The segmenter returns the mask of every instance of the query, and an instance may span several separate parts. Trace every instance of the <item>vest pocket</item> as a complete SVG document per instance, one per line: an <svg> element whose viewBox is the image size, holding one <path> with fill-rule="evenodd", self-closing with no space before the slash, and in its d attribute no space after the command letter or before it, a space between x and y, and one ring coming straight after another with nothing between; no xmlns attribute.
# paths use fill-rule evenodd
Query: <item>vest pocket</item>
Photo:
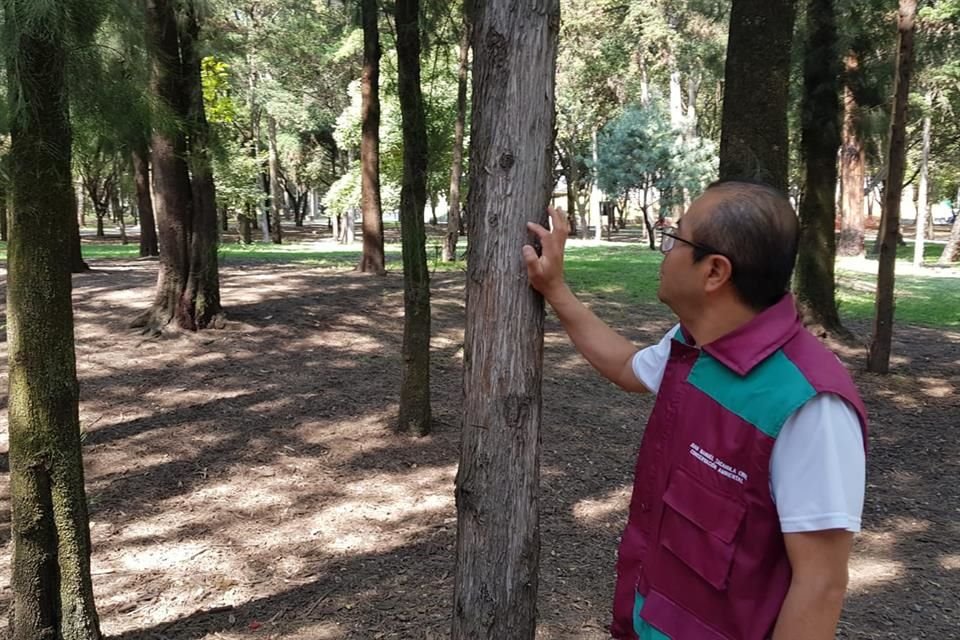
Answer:
<svg viewBox="0 0 960 640"><path fill-rule="evenodd" d="M660 544L717 590L725 590L736 547L736 538L746 511L745 504L703 485L682 467L673 471L663 499L664 507L660 531Z"/></svg>

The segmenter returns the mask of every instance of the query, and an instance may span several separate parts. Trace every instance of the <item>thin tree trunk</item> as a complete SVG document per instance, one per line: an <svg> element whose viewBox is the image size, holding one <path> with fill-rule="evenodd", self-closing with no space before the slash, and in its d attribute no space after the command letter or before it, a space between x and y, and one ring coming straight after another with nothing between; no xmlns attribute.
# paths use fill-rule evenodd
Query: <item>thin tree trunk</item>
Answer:
<svg viewBox="0 0 960 640"><path fill-rule="evenodd" d="M71 273L82 273L90 270L89 266L83 259L81 242L80 227L77 217L74 215L71 222L70 238L71 238L68 248L70 259ZM76 202L76 191L74 191L74 202ZM76 204L74 206L76 210Z"/></svg>
<svg viewBox="0 0 960 640"><path fill-rule="evenodd" d="M119 226L121 240L121 244L126 245L128 242L125 225L124 214L121 204L119 195L118 178L115 176L110 179L109 196L111 209L113 213L114 219Z"/></svg>
<svg viewBox="0 0 960 640"><path fill-rule="evenodd" d="M787 119L791 48L796 0L733 0L731 11L725 75L719 173L721 179L750 178L762 180L786 193L788 184L788 128Z"/></svg>
<svg viewBox="0 0 960 640"><path fill-rule="evenodd" d="M385 275L384 239L380 185L380 161L379 152L380 102L379 83L381 51L378 22L378 6L376 0L361 0L360 4L364 43L363 56L363 69L361 81L361 197L363 250L357 271Z"/></svg>
<svg viewBox="0 0 960 640"><path fill-rule="evenodd" d="M838 253L847 256L863 255L865 250L864 234L865 228L864 200L865 176L865 150L861 135L862 123L862 114L855 89L861 72L858 52L850 51L844 58L844 84L843 99L844 109L841 152L840 157L842 185L842 205L841 226Z"/></svg>
<svg viewBox="0 0 960 640"><path fill-rule="evenodd" d="M270 230L273 244L282 244L282 221L283 195L279 183L279 162L276 136L277 132L276 120L274 116L268 113L268 156L269 178L269 190L271 206L271 226Z"/></svg>
<svg viewBox="0 0 960 640"><path fill-rule="evenodd" d="M430 339L431 323L429 273L427 269L423 212L426 200L427 142L425 117L420 80L420 65L419 0L397 0L395 12L397 37L398 91L402 115L403 155L403 174L400 209L403 266L404 270L404 324L399 421L397 427L399 431L424 436L431 431L430 382Z"/></svg>
<svg viewBox="0 0 960 640"><path fill-rule="evenodd" d="M900 0L899 7L898 29L899 33L893 109L890 132L888 171L884 192L883 223L884 232L880 249L873 339L870 345L867 366L868 371L876 373L888 373L893 325L894 303L895 264L900 222L900 201L905 168L906 147L905 141L909 88L913 65L913 48L916 10L916 0Z"/></svg>
<svg viewBox="0 0 960 640"><path fill-rule="evenodd" d="M698 117L696 104L698 99L699 92L702 79L699 73L694 73L688 80L687 91L688 89L688 101L686 114L687 126L686 132L689 139L697 137Z"/></svg>
<svg viewBox="0 0 960 640"><path fill-rule="evenodd" d="M599 165L598 160L598 130L595 128L592 133L592 139L593 169L591 179L591 210L596 212L593 216L595 224L594 240L598 242L602 240L602 213L600 197L600 192L596 172Z"/></svg>
<svg viewBox="0 0 960 640"><path fill-rule="evenodd" d="M260 107L257 101L257 73L253 51L249 51L248 62L250 68L248 81L249 101L249 108L251 115L251 135L252 141L251 154L260 167ZM258 170L257 177L257 183L260 195L258 199L258 218L263 242L268 244L271 240L267 199L268 189L268 183L262 170Z"/></svg>
<svg viewBox="0 0 960 640"><path fill-rule="evenodd" d="M457 524L457 556L452 631L453 640L488 638L531 640L535 637L540 541L538 514L543 355L544 300L528 286L520 247L531 238L525 227L528 220L545 224L545 210L552 192L555 68L560 9L558 0L519 4L505 0L478 3L474 33L475 61L471 145L470 229L471 251L468 266L464 369L464 411L461 429L461 457L456 482Z"/></svg>
<svg viewBox="0 0 960 640"><path fill-rule="evenodd" d="M457 114L455 122L450 181L448 196L448 210L447 231L444 243L443 260L449 262L456 260L456 249L459 239L459 231L461 224L461 185L463 169L463 148L467 101L467 85L469 72L470 24L468 11L464 7L462 30L459 48Z"/></svg>
<svg viewBox="0 0 960 640"><path fill-rule="evenodd" d="M8 407L12 564L9 619L11 640L97 640L101 637L91 581L89 524L81 452L71 286L71 246L77 227L75 194L71 174L71 140L65 72L67 53L64 30L69 22L63 2L35 11L36 19L6 26L16 40L6 46L9 105L25 105L10 117L13 206L8 254L7 315L9 384ZM4 0L5 16L21 16L32 11L24 0Z"/></svg>
<svg viewBox="0 0 960 640"><path fill-rule="evenodd" d="M915 266L922 266L923 264L926 225L929 213L928 200L928 169L931 139L931 118L928 112L923 119L922 147L920 171L918 189L918 201L916 210L915 229L915 242L913 262ZM930 96L927 95L927 108L930 109Z"/></svg>
<svg viewBox="0 0 960 640"><path fill-rule="evenodd" d="M158 256L159 252L156 225L153 209L149 179L149 152L145 139L131 154L137 200L138 214L140 225L140 237L139 252L140 256Z"/></svg>
<svg viewBox="0 0 960 640"><path fill-rule="evenodd" d="M838 72L835 53L837 40L834 0L808 0L806 13L808 41L804 53L804 87L802 99L801 146L806 177L803 198L800 204L800 233L795 285L797 297L805 313L807 323L818 325L828 333L848 335L841 324L835 298L835 275L836 243L835 236L837 173L837 152L840 145L840 108L838 98Z"/></svg>

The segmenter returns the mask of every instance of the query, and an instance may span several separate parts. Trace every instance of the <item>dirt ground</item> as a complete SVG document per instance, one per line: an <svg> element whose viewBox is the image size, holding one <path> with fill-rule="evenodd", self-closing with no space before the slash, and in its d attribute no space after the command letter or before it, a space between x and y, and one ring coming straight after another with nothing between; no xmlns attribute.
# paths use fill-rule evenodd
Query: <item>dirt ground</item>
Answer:
<svg viewBox="0 0 960 640"><path fill-rule="evenodd" d="M91 507L94 582L103 631L114 640L443 638L449 636L456 518L452 487L459 453L464 274L436 274L433 283L434 350L432 370L434 433L420 440L392 435L390 425L397 411L403 286L396 262L387 278L293 265L232 265L222 269L223 299L230 320L223 330L146 339L126 329L129 321L150 297L155 277L155 261L93 262L94 271L75 276L76 334L88 493ZM872 417L867 504L851 567L851 587L838 638L960 638L960 332L901 326L895 329L894 374L884 378L863 373L864 349L833 345L854 372ZM615 545L625 519L634 458L651 400L625 394L598 378L570 347L554 317L548 316L543 394L542 541L538 639L604 639L612 588ZM640 345L655 340L672 324L667 312L657 306L626 308L615 301L589 297L594 309ZM9 490L6 474L6 411L0 419L0 586L0 616L9 604ZM5 343L2 352L0 389L6 390ZM853 325L864 336L869 327Z"/></svg>

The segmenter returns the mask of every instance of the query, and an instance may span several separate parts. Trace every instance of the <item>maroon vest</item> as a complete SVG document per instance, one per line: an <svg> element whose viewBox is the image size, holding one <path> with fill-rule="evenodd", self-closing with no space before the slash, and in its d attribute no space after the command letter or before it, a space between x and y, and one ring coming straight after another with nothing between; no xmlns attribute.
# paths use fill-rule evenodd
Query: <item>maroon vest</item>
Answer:
<svg viewBox="0 0 960 640"><path fill-rule="evenodd" d="M643 598L642 619L674 640L763 640L771 634L790 583L791 571L769 482L770 457L781 426L799 408L818 393L834 393L849 402L858 412L866 441L866 412L847 371L835 356L802 327L790 294L743 326L700 349L693 347L690 335L683 329L672 342L668 364L639 451L628 521L619 546L612 632L614 638L635 639L632 614L637 593Z"/></svg>

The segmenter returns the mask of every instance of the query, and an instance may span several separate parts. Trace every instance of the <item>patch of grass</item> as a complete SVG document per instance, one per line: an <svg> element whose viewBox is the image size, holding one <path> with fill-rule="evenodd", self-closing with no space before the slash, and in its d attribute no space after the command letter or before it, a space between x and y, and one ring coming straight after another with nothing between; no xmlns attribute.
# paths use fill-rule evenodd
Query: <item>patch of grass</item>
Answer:
<svg viewBox="0 0 960 640"><path fill-rule="evenodd" d="M662 259L660 252L641 244L611 245L583 247L569 247L566 254L565 269L567 279L574 291L583 292L609 297L619 297L630 302L655 302L659 281L659 270Z"/></svg>
<svg viewBox="0 0 960 640"><path fill-rule="evenodd" d="M638 302L655 303L659 277L660 253L638 244L626 246L571 247L567 252L566 271L568 280L575 291L634 303ZM898 275L896 279L896 299L895 320L902 323L942 327L960 327L960 278L931 273L931 276ZM872 273L837 269L838 289L837 294L842 317L854 320L871 320L874 314L876 276ZM927 245L925 255L937 259L942 247ZM912 259L912 246L902 262L905 268Z"/></svg>
<svg viewBox="0 0 960 640"><path fill-rule="evenodd" d="M275 264L300 264L313 267L352 268L359 262L361 255L359 248L346 248L331 244L325 245L312 243L268 244L249 244L227 243L219 247L220 263L226 265L252 263ZM139 249L136 243L124 245L118 242L88 241L82 244L82 251L85 261L135 259L139 257ZM440 260L439 246L428 240L427 251L428 268L432 271L446 272L466 269L462 259L450 264ZM384 248L389 270L402 271L402 257L400 244L389 244ZM7 243L0 241L0 261L6 261Z"/></svg>
<svg viewBox="0 0 960 640"><path fill-rule="evenodd" d="M960 277L946 277L897 275L895 287L895 321L910 324L944 327L960 327ZM874 274L851 271L837 270L837 295L841 316L862 320L871 320L875 312L875 298L876 278Z"/></svg>

